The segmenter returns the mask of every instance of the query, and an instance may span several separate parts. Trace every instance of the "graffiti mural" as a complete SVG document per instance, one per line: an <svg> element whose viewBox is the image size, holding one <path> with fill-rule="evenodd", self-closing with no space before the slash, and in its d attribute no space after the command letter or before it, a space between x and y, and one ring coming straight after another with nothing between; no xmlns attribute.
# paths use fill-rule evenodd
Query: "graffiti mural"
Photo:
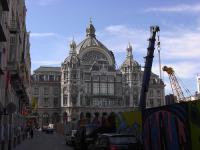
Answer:
<svg viewBox="0 0 200 150"><path fill-rule="evenodd" d="M200 148L200 101L192 101L194 102L190 102L189 107L189 119L190 127L191 137L192 149L195 150L199 150Z"/></svg>
<svg viewBox="0 0 200 150"><path fill-rule="evenodd" d="M116 124L117 132L119 133L123 133L132 134L136 136L137 138L141 140L142 128L142 120L141 113L140 111L137 111L133 112L125 112L117 113L116 116Z"/></svg>
<svg viewBox="0 0 200 150"><path fill-rule="evenodd" d="M180 103L178 104L170 105L163 107L148 109L143 112L143 134L144 144L145 150L189 150L190 148L190 138L188 118L188 108L186 103Z"/></svg>

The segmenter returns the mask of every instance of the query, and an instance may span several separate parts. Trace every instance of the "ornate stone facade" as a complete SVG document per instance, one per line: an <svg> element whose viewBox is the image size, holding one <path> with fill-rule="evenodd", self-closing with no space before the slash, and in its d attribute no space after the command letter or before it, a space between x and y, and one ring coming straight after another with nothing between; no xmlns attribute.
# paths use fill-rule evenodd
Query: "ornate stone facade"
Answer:
<svg viewBox="0 0 200 150"><path fill-rule="evenodd" d="M60 92L61 94L60 88L60 84L61 72L60 67L39 67L39 68L35 70L33 75L32 76L32 105L34 105L32 109L33 109L35 115L38 116L39 125L42 127L43 125L47 125L50 123L58 123L60 120Z"/></svg>
<svg viewBox="0 0 200 150"><path fill-rule="evenodd" d="M97 39L95 33L95 29L91 21L86 31L86 37L80 44L76 45L75 41L73 40L70 45L70 50L69 55L62 64L61 69L62 73L61 80L61 110L63 117L64 121L72 121L78 120L80 115L84 115L89 114L93 116L97 111L101 115L104 113L118 112L127 111L131 111L138 108L142 78L141 66L133 59L132 48L130 44L127 49L127 55L126 59L120 68L121 69L116 69L115 58L113 52L111 51L99 41ZM159 106L164 104L164 85L157 75L152 74L150 85L150 91L154 91L153 95L149 95L148 98L152 99L150 104L147 99L147 107Z"/></svg>

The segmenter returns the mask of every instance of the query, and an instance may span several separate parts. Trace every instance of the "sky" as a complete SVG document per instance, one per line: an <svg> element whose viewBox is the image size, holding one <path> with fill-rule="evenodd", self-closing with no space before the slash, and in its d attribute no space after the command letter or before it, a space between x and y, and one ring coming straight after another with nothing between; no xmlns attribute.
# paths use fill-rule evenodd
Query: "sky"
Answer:
<svg viewBox="0 0 200 150"><path fill-rule="evenodd" d="M59 66L69 54L69 45L73 38L77 44L84 40L86 35L86 27L88 26L90 17L96 29L96 37L109 49L113 51L118 67L122 64L126 57L126 48L129 42L133 45L133 58L143 66L144 66L144 58L147 53L148 42L147 40L150 36L150 26L157 25L161 28L159 33L161 45L161 62L162 66L166 65L172 67L175 71L180 83L183 88L187 88L193 94L197 91L196 78L197 74L200 73L200 58L200 0L170 0L166 1L154 0L141 0L139 1L133 0L52 0L26 0L27 14L26 20L27 24L27 30L31 32L31 39L30 37L31 47L32 71L41 66ZM156 48L152 69L154 73L159 74L158 52ZM172 92L167 73L162 72L162 77L166 85L165 88L167 94Z"/></svg>

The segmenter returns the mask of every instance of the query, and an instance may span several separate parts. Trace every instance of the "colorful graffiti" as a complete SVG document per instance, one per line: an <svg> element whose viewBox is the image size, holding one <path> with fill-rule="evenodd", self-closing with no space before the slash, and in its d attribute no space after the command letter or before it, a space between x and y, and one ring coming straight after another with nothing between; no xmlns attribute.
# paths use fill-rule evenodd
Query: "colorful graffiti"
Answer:
<svg viewBox="0 0 200 150"><path fill-rule="evenodd" d="M191 137L192 149L195 150L199 150L200 148L200 101L192 101L194 102L190 102L189 105L189 119L190 127Z"/></svg>
<svg viewBox="0 0 200 150"><path fill-rule="evenodd" d="M135 135L138 139L141 139L142 127L142 120L141 113L140 111L137 111L133 112L125 112L117 113L116 116L116 124L117 132L120 133L124 133L131 134Z"/></svg>
<svg viewBox="0 0 200 150"><path fill-rule="evenodd" d="M188 108L186 103L179 103L181 104L176 104L163 107L148 109L143 112L143 132L144 146L145 150L189 150L190 148L190 139L188 117Z"/></svg>
<svg viewBox="0 0 200 150"><path fill-rule="evenodd" d="M196 101L188 102L170 105L155 108L147 109L143 112L143 114L139 111L129 112L123 112L115 114L116 120L116 131L119 133L124 133L133 134L141 140L143 136L144 149L147 150L199 150L200 146L200 100ZM143 115L143 119L142 116Z"/></svg>

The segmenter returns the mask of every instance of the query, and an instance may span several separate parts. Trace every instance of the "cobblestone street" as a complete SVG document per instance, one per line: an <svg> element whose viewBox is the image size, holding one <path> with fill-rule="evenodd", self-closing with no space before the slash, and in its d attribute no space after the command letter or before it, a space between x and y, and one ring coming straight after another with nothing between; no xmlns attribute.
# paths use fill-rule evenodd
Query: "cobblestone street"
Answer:
<svg viewBox="0 0 200 150"><path fill-rule="evenodd" d="M66 145L65 144L64 137L61 135L56 133L52 134L48 134L41 132L37 132L34 137L33 139L28 139L23 142L14 149L15 150L72 150L74 149L70 147Z"/></svg>

